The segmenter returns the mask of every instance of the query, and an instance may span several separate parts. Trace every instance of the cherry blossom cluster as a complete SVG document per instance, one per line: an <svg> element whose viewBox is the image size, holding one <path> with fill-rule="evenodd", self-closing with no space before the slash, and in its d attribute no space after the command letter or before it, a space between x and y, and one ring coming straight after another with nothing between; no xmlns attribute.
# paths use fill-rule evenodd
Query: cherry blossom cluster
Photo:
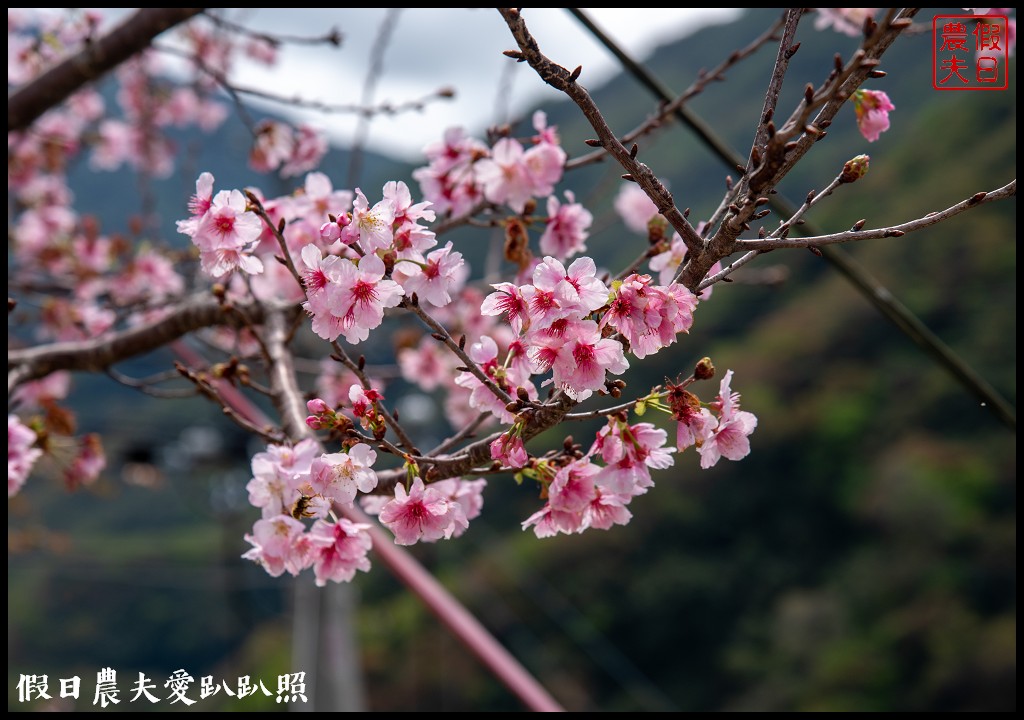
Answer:
<svg viewBox="0 0 1024 720"><path fill-rule="evenodd" d="M251 465L253 476L247 486L250 503L261 510L261 515L245 538L253 547L242 556L260 564L275 578L285 572L295 575L312 566L317 585L351 580L357 572L371 569L367 554L372 544L367 525L336 516L337 507L351 506L360 493L370 493L379 483L373 468L377 453L364 442L347 442L345 452L324 453L317 442L309 438L293 445L272 445L254 456ZM400 483L392 500L377 498L373 506L383 524L393 531L397 543L406 545L460 536L481 510L484 480L468 482L452 479L425 486L420 478L414 477L408 490ZM321 416L334 412L324 410Z"/></svg>
<svg viewBox="0 0 1024 720"><path fill-rule="evenodd" d="M259 172L267 172L278 171L282 177L292 177L316 168L328 149L326 136L320 131L308 125L300 125L295 128L283 122L268 119L260 122L255 131L255 141L250 154L250 167Z"/></svg>
<svg viewBox="0 0 1024 720"><path fill-rule="evenodd" d="M480 141L466 136L461 128L450 129L445 134L443 142L429 146L424 150L430 164L413 172L413 176L420 184L423 195L439 212L460 215L470 210L481 200L508 206L518 213L523 212L529 199L552 195L555 186L561 179L567 154L560 146L555 128L547 126L545 113L538 111L532 120L537 134L528 150L515 138L503 137L490 148ZM565 219L565 223L570 225L589 224L589 219L581 218L575 220ZM551 216L557 215L557 203ZM554 238L548 243L558 243Z"/></svg>
<svg viewBox="0 0 1024 720"><path fill-rule="evenodd" d="M535 458L525 448L530 424L523 409L539 402L539 389L549 385L579 403L598 393L619 396L625 383L608 379L628 369L627 353L642 359L672 344L691 327L698 297L672 280L686 253L677 234L669 240L666 224L647 197L620 195L620 204L662 252L652 253L651 268L668 282L656 285L650 275L633 272L615 281L602 278L593 259L581 256L566 266L562 259L583 251L592 216L567 192L564 203L552 195L564 157L553 131L538 114L533 147L527 150L512 138L501 138L493 149L450 130L442 147L428 149L431 165L416 172L427 199L416 203L404 182L387 182L375 204L360 189L335 191L326 176L310 172L302 189L291 196L266 199L251 191L249 206L239 191L212 196L212 176L201 176L189 219L178 224L199 245L221 232L230 248L243 248L265 268L284 268L266 255L283 251L298 260L294 277L279 269L274 297L297 297L310 316L312 330L323 339L358 344L383 325L386 310L409 302L460 339L461 357L442 346L437 332L402 348L397 355L404 378L428 392L443 389L452 426L473 422L471 411L507 426L490 441L490 455L500 466L537 481L548 503L523 525L542 536L626 523L630 499L651 487L650 470L671 466L675 449L665 446L668 432L650 423L630 424L624 411L614 412L586 455L576 451ZM363 379L327 400L319 396L307 402L307 426L348 449L301 462L271 463L263 453L254 460L250 499L264 514L249 540L255 547L247 553L275 575L317 565L317 554L299 519L307 515L324 524L333 503L350 504L362 493L361 504L392 531L399 545L458 537L481 508L484 482L431 478L406 454L403 480L379 495L372 444L385 442L390 429L381 408L382 393ZM469 270L450 242L441 249L428 223L436 220L435 205L456 211L459 198L473 197L510 209L505 235L522 235L520 283L497 282L488 296L464 283ZM703 409L710 419L703 434L677 447L699 446L705 468L721 457L739 459L739 447L756 425L728 393ZM529 226L541 220L539 246L555 253L535 259L527 249ZM683 428L685 419L660 400L670 393L649 396L644 405L670 411ZM533 199L547 194L548 218L532 218ZM349 579L362 564L355 560L347 565L336 561L337 579ZM315 537L350 538L350 532L320 530ZM257 199L264 223L253 223ZM405 454L388 444L388 453ZM329 574L315 570L319 582Z"/></svg>
<svg viewBox="0 0 1024 720"><path fill-rule="evenodd" d="M239 190L223 190L213 195L214 177L209 173L203 173L197 181L195 194L190 201L191 217L177 222L179 232L188 236L199 250L202 270L216 280L236 269L255 275L263 272L264 266L261 260L253 254L262 233L262 220L253 212L248 210L246 198Z"/></svg>
<svg viewBox="0 0 1024 720"><path fill-rule="evenodd" d="M623 415L612 416L607 425L600 430L589 452L582 457L553 462L541 461L535 463L523 474L538 481L546 492L547 501L539 511L523 522L523 529L531 528L539 539L563 533L579 533L589 528L608 530L612 525L626 525L632 516L627 507L633 497L646 493L653 485L650 469L666 469L674 464L673 449L665 447L667 432L647 422L630 425ZM605 464L599 465L593 461L599 459Z"/></svg>
<svg viewBox="0 0 1024 720"><path fill-rule="evenodd" d="M320 243L310 243L301 249L303 283L307 299L304 306L312 318L314 333L331 342L341 336L352 345L366 340L370 332L382 323L385 310L400 305L403 297L416 295L417 300L438 307L446 306L467 277L461 253L452 251L452 243L428 253L437 244L436 235L419 222L435 220L435 214L427 202L413 203L411 194L404 182L391 181L382 188L383 198L372 206L362 191L357 188L351 211L333 215L319 228Z"/></svg>

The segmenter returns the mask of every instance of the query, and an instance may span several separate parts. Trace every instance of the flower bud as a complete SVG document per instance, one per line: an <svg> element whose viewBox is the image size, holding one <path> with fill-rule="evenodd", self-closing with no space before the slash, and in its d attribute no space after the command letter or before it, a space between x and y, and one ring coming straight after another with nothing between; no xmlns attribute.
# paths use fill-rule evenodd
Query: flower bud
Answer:
<svg viewBox="0 0 1024 720"><path fill-rule="evenodd" d="M307 402L307 409L311 414L315 415L328 414L332 412L332 410L325 401L319 398L315 398Z"/></svg>
<svg viewBox="0 0 1024 720"><path fill-rule="evenodd" d="M845 163L840 178L840 182L845 183L851 183L865 176L868 172L870 159L868 155L861 154L855 157Z"/></svg>
<svg viewBox="0 0 1024 720"><path fill-rule="evenodd" d="M694 378L697 380L705 380L713 378L715 373L715 369L710 358L708 357L703 357L697 364L694 371Z"/></svg>

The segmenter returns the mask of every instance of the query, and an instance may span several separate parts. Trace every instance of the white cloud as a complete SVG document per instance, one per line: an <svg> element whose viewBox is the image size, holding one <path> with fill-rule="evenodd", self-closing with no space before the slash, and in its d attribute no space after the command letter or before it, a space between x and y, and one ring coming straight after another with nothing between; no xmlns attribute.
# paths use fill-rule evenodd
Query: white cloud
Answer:
<svg viewBox="0 0 1024 720"><path fill-rule="evenodd" d="M417 160L424 145L440 137L445 128L458 123L479 136L488 125L508 119L495 116L501 107L517 113L539 101L558 96L523 64L515 64L501 53L515 44L500 15L493 9L442 8L409 9L398 14L374 92L375 102L403 103L423 97L444 86L454 87L457 96L451 101L432 101L425 110L373 120L367 146L408 160ZM287 96L333 104L360 104L372 49L388 9L360 8L331 10L264 8L249 10L238 20L259 31L304 35L321 34L336 26L345 38L339 50L288 45L281 54L281 63L272 71L241 62L234 77L237 83L268 88ZM736 17L736 9L584 8L606 33L641 59L660 44L708 25ZM570 67L584 66L581 82L596 87L620 70L616 60L563 8L527 8L522 11L542 50L555 61ZM359 119L350 114L323 115L298 111L287 105L266 106L323 127L336 141L345 142L353 138ZM513 72L510 85L501 82L511 63Z"/></svg>

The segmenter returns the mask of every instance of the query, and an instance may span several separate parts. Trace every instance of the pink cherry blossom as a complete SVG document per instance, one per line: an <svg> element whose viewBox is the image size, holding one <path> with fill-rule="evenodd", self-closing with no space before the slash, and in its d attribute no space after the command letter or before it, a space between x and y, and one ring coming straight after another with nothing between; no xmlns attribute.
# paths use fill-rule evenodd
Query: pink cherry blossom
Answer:
<svg viewBox="0 0 1024 720"><path fill-rule="evenodd" d="M635 232L648 235L648 222L658 215L657 207L644 190L635 183L627 182L622 185L614 201L614 207L627 228Z"/></svg>
<svg viewBox="0 0 1024 720"><path fill-rule="evenodd" d="M191 214L190 218L177 221L177 228L179 233L194 237L200 221L209 210L212 204L214 180L214 176L208 172L202 172L196 182L196 192L190 199L188 206Z"/></svg>
<svg viewBox="0 0 1024 720"><path fill-rule="evenodd" d="M886 92L859 89L853 93L854 107L858 126L863 136L870 142L877 140L881 133L889 129L890 125L888 113L895 109Z"/></svg>
<svg viewBox="0 0 1024 720"><path fill-rule="evenodd" d="M550 195L554 192L554 186L561 180L567 158L566 152L558 145L547 142L542 142L525 151L523 158L530 178L532 189L531 194L536 197L542 197Z"/></svg>
<svg viewBox="0 0 1024 720"><path fill-rule="evenodd" d="M305 439L293 446L283 445L269 445L266 451L258 453L252 459L251 466L253 477L246 486L250 504L262 509L264 518L287 513L302 494L301 488L308 483L313 460L320 452L319 447L313 439Z"/></svg>
<svg viewBox="0 0 1024 720"><path fill-rule="evenodd" d="M343 365L329 358L324 358L320 364L320 371L316 380L316 393L329 407L336 408L348 402L351 385L361 383L357 376ZM381 392L385 386L380 380L370 377L371 387Z"/></svg>
<svg viewBox="0 0 1024 720"><path fill-rule="evenodd" d="M301 125L297 128L294 138L294 144L280 171L283 177L292 177L317 167L328 149L327 139L324 133L307 125Z"/></svg>
<svg viewBox="0 0 1024 720"><path fill-rule="evenodd" d="M398 306L404 293L401 287L393 281L384 279L385 269L383 261L373 253L361 258L358 265L346 259L332 266L331 281L327 287L326 310L337 320L335 327L314 329L323 339L334 340L342 333L350 344L356 344L367 339L370 330L374 329L382 323L385 309Z"/></svg>
<svg viewBox="0 0 1024 720"><path fill-rule="evenodd" d="M522 523L523 530L533 526L535 536L540 539L554 536L560 533L570 534L581 532L584 528L585 514L581 512L568 512L551 507L550 503L546 503L543 508L532 515Z"/></svg>
<svg viewBox="0 0 1024 720"><path fill-rule="evenodd" d="M250 154L250 167L259 172L269 172L275 170L288 160L294 148L294 139L291 127L284 123L270 120L262 120L256 129L256 138Z"/></svg>
<svg viewBox="0 0 1024 720"><path fill-rule="evenodd" d="M65 482L68 488L73 489L81 485L90 485L94 483L107 464L106 458L99 435L95 433L91 433L82 437L76 455L64 473Z"/></svg>
<svg viewBox="0 0 1024 720"><path fill-rule="evenodd" d="M600 453L606 464L599 474L597 483L607 491L626 498L645 493L652 484L650 469L665 469L673 465L672 449L666 448L667 432L649 423L639 423L631 426L614 417L599 433L589 455Z"/></svg>
<svg viewBox="0 0 1024 720"><path fill-rule="evenodd" d="M395 218L394 204L388 200L383 200L377 203L371 208L366 197L361 190L357 188L352 213L352 223L343 229L342 242L352 242L347 238L357 238L363 251L369 254L390 247L393 241L393 225Z"/></svg>
<svg viewBox="0 0 1024 720"><path fill-rule="evenodd" d="M349 582L355 575L356 571L368 572L371 566L367 554L373 545L368 531L371 526L367 524L355 523L343 518L332 524L318 519L311 529L309 534L313 567L317 586L324 587L328 581L339 582Z"/></svg>
<svg viewBox="0 0 1024 720"><path fill-rule="evenodd" d="M34 464L43 454L42 450L34 447L37 438L36 433L22 423L16 415L9 414L8 419L8 490L9 498L17 494L24 485Z"/></svg>
<svg viewBox="0 0 1024 720"><path fill-rule="evenodd" d="M1006 42L1007 53L1012 56L1015 52L1016 32L1016 18L1011 16L1015 8L964 8L967 12L972 12L977 16L1003 16L1007 18Z"/></svg>
<svg viewBox="0 0 1024 720"><path fill-rule="evenodd" d="M469 405L479 411L489 411L502 422L511 423L514 415L505 408L506 403L481 381L475 374L468 372L461 372L455 379L455 384L471 391ZM467 355L478 365L484 374L493 379L497 379L501 369L498 364L498 346L492 337L484 335L478 342L471 345Z"/></svg>
<svg viewBox="0 0 1024 720"><path fill-rule="evenodd" d="M597 486L594 497L585 510L584 518L587 527L604 530L608 530L614 525L626 525L632 519L632 514L626 507L628 499Z"/></svg>
<svg viewBox="0 0 1024 720"><path fill-rule="evenodd" d="M343 504L352 504L358 492L368 493L377 486L377 475L371 468L376 460L376 453L367 444L359 443L349 449L347 453L324 454L312 461L310 473L310 484L315 492Z"/></svg>
<svg viewBox="0 0 1024 720"><path fill-rule="evenodd" d="M493 316L506 315L508 322L515 333L519 333L529 326L529 310L527 301L522 292L521 288L511 283L502 282L492 285L496 291L487 296L481 305L480 310L482 315Z"/></svg>
<svg viewBox="0 0 1024 720"><path fill-rule="evenodd" d="M857 37L862 33L866 18L874 16L879 8L816 8L818 15L815 21L815 29L822 30L831 27L838 32L853 37Z"/></svg>
<svg viewBox="0 0 1024 720"><path fill-rule="evenodd" d="M70 388L71 378L71 373L67 371L55 371L38 380L30 381L20 385L15 389L12 400L19 408L39 408L66 397Z"/></svg>
<svg viewBox="0 0 1024 720"><path fill-rule="evenodd" d="M117 303L127 304L144 300L159 302L182 294L185 285L183 277L175 271L174 266L170 259L152 249L143 248L124 270L111 284L110 291L113 298Z"/></svg>
<svg viewBox="0 0 1024 720"><path fill-rule="evenodd" d="M487 157L489 153L487 146L478 140L466 136L463 128L456 127L447 129L441 142L429 144L423 151L431 164L413 171L413 176L420 185L421 194L431 203L438 213L464 214L483 198L483 194L475 179L474 163L477 159Z"/></svg>
<svg viewBox="0 0 1024 720"><path fill-rule="evenodd" d="M622 345L613 339L602 338L596 322L590 320L572 324L569 331L562 337L538 337L536 343L529 351L536 372L542 373L550 369L553 373L552 382L572 398L579 401L586 399L595 391L604 387L607 372L618 375L630 367L624 357Z"/></svg>
<svg viewBox="0 0 1024 720"><path fill-rule="evenodd" d="M491 156L478 161L474 166L476 180L480 185L487 200L497 204L506 204L517 212L522 212L526 203L533 195L534 185L525 160L525 151L519 142L511 138L502 138L492 147Z"/></svg>
<svg viewBox="0 0 1024 720"><path fill-rule="evenodd" d="M435 221L435 210L429 209L432 203L428 201L413 204L410 190L405 182L399 181L389 181L383 186L382 193L384 201L391 204L394 214L394 222L400 226L404 224L417 224L420 219L430 222Z"/></svg>
<svg viewBox="0 0 1024 720"><path fill-rule="evenodd" d="M549 505L552 509L562 511L567 513L582 514L595 497L595 481L601 470L600 466L594 465L585 458L573 462L559 469L548 488Z"/></svg>
<svg viewBox="0 0 1024 720"><path fill-rule="evenodd" d="M468 521L473 520L480 515L483 507L483 491L488 483L482 478L471 481L464 480L460 478L452 478L433 483L431 487L451 502L459 505L467 524L455 523L455 529L452 534L452 538L460 537L468 527Z"/></svg>
<svg viewBox="0 0 1024 720"><path fill-rule="evenodd" d="M698 450L701 456L701 467L706 469L716 464L721 456L731 460L740 460L750 453L749 436L757 427L757 418L752 413L739 410L739 394L731 391L730 387L733 371L729 370L721 381L719 395L716 401L711 403L711 407L719 413L720 417L718 425L709 439L700 446Z"/></svg>
<svg viewBox="0 0 1024 720"><path fill-rule="evenodd" d="M384 399L380 392L372 388L368 390L363 387L361 383L353 383L349 389L348 396L352 406L353 415L359 420L364 428L368 428L371 422L375 420L378 413L376 403Z"/></svg>
<svg viewBox="0 0 1024 720"><path fill-rule="evenodd" d="M441 347L431 336L426 336L415 348L403 348L398 351L397 357L402 376L406 381L414 383L426 392L431 392L450 382L454 374L453 370L455 365L452 354Z"/></svg>
<svg viewBox="0 0 1024 720"><path fill-rule="evenodd" d="M523 468L530 459L524 446L521 436L509 431L501 435L490 443L490 452L492 459L498 460L508 467L515 468Z"/></svg>
<svg viewBox="0 0 1024 720"><path fill-rule="evenodd" d="M262 262L251 254L263 231L262 222L254 212L246 210L246 200L239 190L223 190L214 196L210 208L200 219L192 236L193 243L199 248L203 270L217 279L238 268L252 275L263 271ZM179 231L187 234L188 226L183 230L179 225Z"/></svg>
<svg viewBox="0 0 1024 720"><path fill-rule="evenodd" d="M332 214L339 217L349 212L352 206L354 194L348 190L335 190L329 177L321 172L311 172L306 175L303 187L303 193L295 199L294 211L297 216L304 216L318 226L323 222L327 215Z"/></svg>
<svg viewBox="0 0 1024 720"><path fill-rule="evenodd" d="M562 205L554 195L548 198L547 206L548 218L545 229L539 241L542 253L564 259L586 250L585 242L588 236L588 230L593 221L593 215L580 204L575 202L574 194L570 191L566 191L565 195L567 202Z"/></svg>
<svg viewBox="0 0 1024 720"><path fill-rule="evenodd" d="M412 260L401 261L396 264L393 277L404 289L406 295L411 296L414 292L419 299L438 307L445 306L451 302L451 292L456 290L464 282L466 274L465 264L461 253L452 251L452 242L448 241L445 247L430 253L422 265Z"/></svg>
<svg viewBox="0 0 1024 720"><path fill-rule="evenodd" d="M442 538L449 539L460 525L464 528L468 524L460 504L451 502L435 489L425 486L420 477L415 477L409 492L401 482L396 485L394 498L381 509L379 516L380 521L394 533L396 545L412 545L419 541L435 541Z"/></svg>
<svg viewBox="0 0 1024 720"><path fill-rule="evenodd" d="M288 515L281 514L256 520L251 534L246 534L244 539L254 546L241 557L259 563L272 577L278 577L286 571L294 576L310 565L313 559L312 554L313 548L305 531L303 523Z"/></svg>

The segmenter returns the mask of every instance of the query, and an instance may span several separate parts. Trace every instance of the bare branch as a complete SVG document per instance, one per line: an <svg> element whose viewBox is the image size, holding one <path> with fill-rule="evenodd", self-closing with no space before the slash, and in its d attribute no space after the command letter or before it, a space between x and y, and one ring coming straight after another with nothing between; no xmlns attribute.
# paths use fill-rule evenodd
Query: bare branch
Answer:
<svg viewBox="0 0 1024 720"><path fill-rule="evenodd" d="M298 385L292 361L292 354L288 347L289 329L289 319L282 311L270 311L265 321L266 330L264 339L267 350L267 364L270 381L272 400L280 415L285 436L294 441L306 438L316 438L313 432L306 424L306 409L302 393Z"/></svg>
<svg viewBox="0 0 1024 720"><path fill-rule="evenodd" d="M693 125L693 116L686 111L685 104L701 92L711 82L725 80L725 72L742 60L751 56L767 42L778 39L778 31L783 27L785 18L781 16L763 33L745 47L734 51L721 63L707 72L699 71L697 80L674 99L668 89L663 87L643 66L631 57L598 28L580 8L570 8L570 12L582 22L600 42L619 59L623 66L651 90L664 104L656 114L622 137L623 143L631 142L661 126L666 118L674 114L682 122ZM607 150L599 149L591 153L569 160L564 167L568 170L603 160L607 155Z"/></svg>
<svg viewBox="0 0 1024 720"><path fill-rule="evenodd" d="M18 372L18 383L39 378L58 370L70 370L102 372L115 363L155 350L170 342L198 329L216 326L239 327L241 323L234 313L228 311L215 299L203 292L187 299L161 318L99 338L75 342L61 342L24 349L8 350L9 386L11 391L11 372ZM256 324L263 321L263 308L258 302L235 307Z"/></svg>
<svg viewBox="0 0 1024 720"><path fill-rule="evenodd" d="M736 240L736 247L748 250L764 250L782 248L794 248L817 247L832 244L889 237L898 237L936 224L968 210L988 203L1013 197L1016 193L1016 179L1006 185L991 192L981 192L946 209L912 221L874 230L852 230L838 233L799 238L784 238L756 240Z"/></svg>
<svg viewBox="0 0 1024 720"><path fill-rule="evenodd" d="M648 195L654 203L659 213L663 215L684 240L690 252L696 254L703 251L704 241L676 207L669 191L646 164L637 161L609 127L598 107L584 87L578 83L572 73L553 62L541 53L535 39L531 35L519 11L512 8L499 8L526 61L537 73L543 81L570 97L579 107L597 134L602 145L622 165L630 179L636 182Z"/></svg>
<svg viewBox="0 0 1024 720"><path fill-rule="evenodd" d="M752 173L757 164L758 153L763 152L768 138L768 124L774 115L785 74L788 68L789 62L799 44L794 45L793 41L799 21L805 8L788 8L785 15L785 27L783 36L780 42L775 63L766 94L763 110L751 147L746 168L746 174Z"/></svg>

